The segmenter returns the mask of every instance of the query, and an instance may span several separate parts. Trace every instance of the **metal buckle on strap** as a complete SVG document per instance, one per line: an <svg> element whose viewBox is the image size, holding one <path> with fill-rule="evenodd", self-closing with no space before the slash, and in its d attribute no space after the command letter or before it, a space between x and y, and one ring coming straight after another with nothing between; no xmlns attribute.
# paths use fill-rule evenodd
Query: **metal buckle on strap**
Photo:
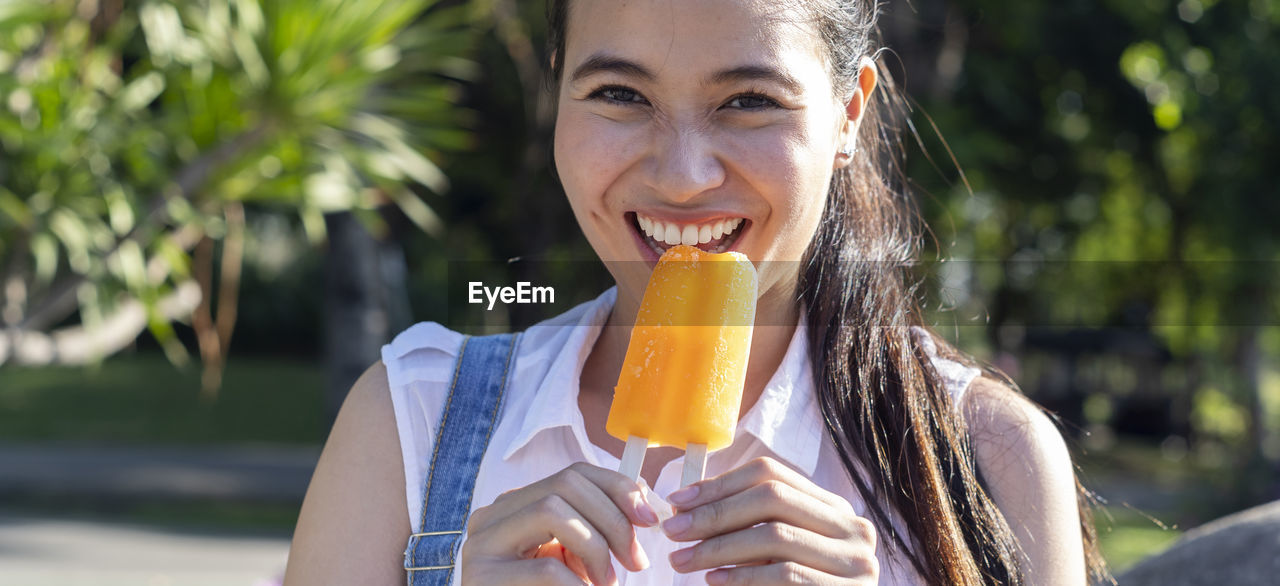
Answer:
<svg viewBox="0 0 1280 586"><path fill-rule="evenodd" d="M455 567L457 551L461 541L463 530L448 530L417 533L411 535L405 552L404 569L410 572L416 571L449 570Z"/></svg>

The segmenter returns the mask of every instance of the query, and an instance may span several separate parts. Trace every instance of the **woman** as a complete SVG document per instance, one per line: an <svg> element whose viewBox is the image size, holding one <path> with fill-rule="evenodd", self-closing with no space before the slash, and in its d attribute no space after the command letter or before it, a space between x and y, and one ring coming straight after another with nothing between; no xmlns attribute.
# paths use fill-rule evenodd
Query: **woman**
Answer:
<svg viewBox="0 0 1280 586"><path fill-rule="evenodd" d="M1050 420L1032 403L924 330L903 267L913 261L917 236L903 195L890 184L891 86L872 63L875 4L866 1L752 2L727 0L563 1L549 5L552 83L558 100L555 165L579 225L618 283L615 290L524 333L507 364L498 353L488 361L506 382L500 417L479 425L490 444L473 470L427 470L453 428L439 422L454 383L471 367L455 367L463 337L435 324L419 324L397 338L355 386L334 427L302 509L287 574L287 584L401 583L410 567L410 583L525 584L612 584L626 571L626 584L755 584L994 583L1075 584L1106 577L1064 442ZM707 480L676 492L681 452L667 448L650 449L641 475L654 492L614 472L623 444L603 431L611 396L647 275L661 250L679 242L745 253L759 268L761 296L735 444L710 456ZM469 522L455 531L428 531L425 478L461 480L463 488L446 496ZM422 565L420 540L454 533L438 565ZM655 493L676 505L679 514L657 526Z"/></svg>

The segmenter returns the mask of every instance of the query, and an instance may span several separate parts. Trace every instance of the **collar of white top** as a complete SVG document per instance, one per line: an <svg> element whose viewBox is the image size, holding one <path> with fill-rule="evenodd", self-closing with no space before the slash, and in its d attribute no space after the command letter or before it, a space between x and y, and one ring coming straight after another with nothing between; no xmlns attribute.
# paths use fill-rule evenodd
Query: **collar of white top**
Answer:
<svg viewBox="0 0 1280 586"><path fill-rule="evenodd" d="M809 476L814 473L825 428L814 395L804 324L799 323L782 362L771 378L758 401L738 423L734 442L742 441L743 434L752 436L775 455ZM555 355L546 375L538 385L515 439L506 449L503 458L508 460L543 431L568 426L587 460L595 465L595 450L589 442L577 399L582 369L588 354L603 328L616 299L616 287L606 291L594 300L570 312L580 312L576 327L572 327L564 344Z"/></svg>

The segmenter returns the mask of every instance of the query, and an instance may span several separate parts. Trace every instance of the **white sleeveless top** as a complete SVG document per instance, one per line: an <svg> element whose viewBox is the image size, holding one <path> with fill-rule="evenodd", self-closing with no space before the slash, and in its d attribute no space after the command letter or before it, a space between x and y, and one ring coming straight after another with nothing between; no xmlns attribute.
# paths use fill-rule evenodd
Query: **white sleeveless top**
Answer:
<svg viewBox="0 0 1280 586"><path fill-rule="evenodd" d="M527 329L518 345L515 367L504 396L502 410L476 481L471 511L492 503L501 493L533 483L580 460L615 471L620 461L588 440L577 398L582 367L614 304L617 288L611 288L595 299ZM757 402L739 422L732 446L708 455L706 478L718 475L760 456L771 456L803 473L821 487L848 500L858 514L868 516L866 506L848 478L825 428L815 397L803 323L796 330L784 358ZM435 434L463 335L431 321L412 326L382 348L403 458L409 523L415 528L421 517L425 476L430 463ZM630 573L614 561L615 570L623 586L705 584L704 572L677 574L666 560L671 552L691 544L672 543L658 528L637 530L639 540L652 564L644 572ZM934 362L956 404L979 370L939 357L932 339L920 328L913 331ZM881 584L919 584L923 581L904 556L889 553L890 541L882 537L877 553L881 569ZM663 468L652 490L663 498L678 488L683 462L680 456ZM460 584L461 567L454 570L453 584ZM892 521L900 533L905 530L897 517Z"/></svg>

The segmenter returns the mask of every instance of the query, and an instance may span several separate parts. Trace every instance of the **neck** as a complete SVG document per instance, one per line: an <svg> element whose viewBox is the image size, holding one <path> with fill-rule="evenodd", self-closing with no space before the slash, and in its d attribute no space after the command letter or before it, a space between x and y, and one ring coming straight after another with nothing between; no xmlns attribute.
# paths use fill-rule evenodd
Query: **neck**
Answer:
<svg viewBox="0 0 1280 586"><path fill-rule="evenodd" d="M739 417L745 415L761 396L765 387L783 360L794 333L799 314L799 308L792 291L781 292L769 290L758 299L749 360ZM611 395L624 361L633 322L639 306L639 300L625 295L619 288L618 297L607 322L592 348L584 366L580 388L582 393L602 393Z"/></svg>

